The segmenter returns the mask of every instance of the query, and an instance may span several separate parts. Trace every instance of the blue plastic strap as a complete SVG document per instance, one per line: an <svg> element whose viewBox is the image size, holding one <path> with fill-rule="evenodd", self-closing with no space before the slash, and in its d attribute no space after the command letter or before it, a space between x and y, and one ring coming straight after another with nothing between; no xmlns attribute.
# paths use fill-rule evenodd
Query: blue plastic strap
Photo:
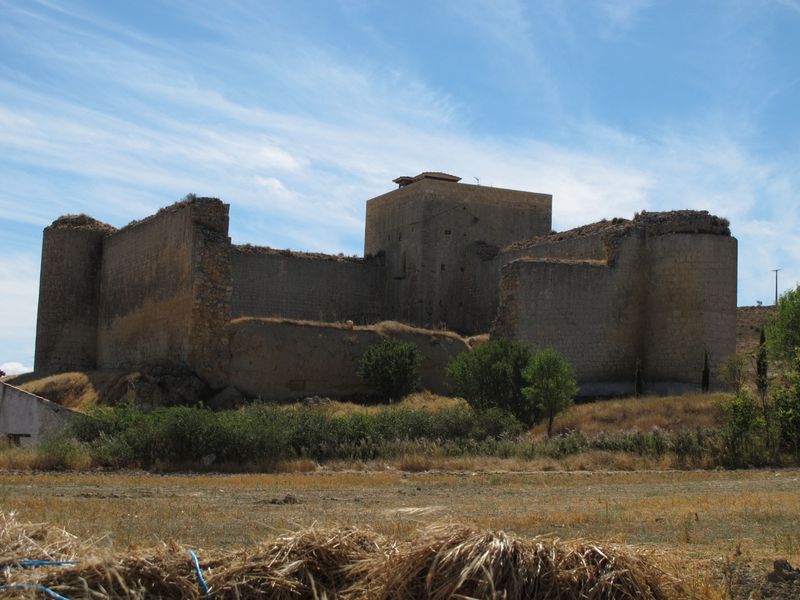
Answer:
<svg viewBox="0 0 800 600"><path fill-rule="evenodd" d="M193 561L197 576L200 583L204 591L207 598L211 598L211 594L208 586L203 576L197 555L191 548L188 551Z"/></svg>
<svg viewBox="0 0 800 600"><path fill-rule="evenodd" d="M17 583L19 584L9 584L0 586L0 592L11 590L24 590L41 591L54 600L69 600L69 598L61 595L47 587L39 585L25 584Z"/></svg>
<svg viewBox="0 0 800 600"><path fill-rule="evenodd" d="M64 566L76 564L79 562L73 560L63 561L57 561L37 560L23 559L15 562L2 564L0 568L5 567L15 567L28 568L44 566Z"/></svg>

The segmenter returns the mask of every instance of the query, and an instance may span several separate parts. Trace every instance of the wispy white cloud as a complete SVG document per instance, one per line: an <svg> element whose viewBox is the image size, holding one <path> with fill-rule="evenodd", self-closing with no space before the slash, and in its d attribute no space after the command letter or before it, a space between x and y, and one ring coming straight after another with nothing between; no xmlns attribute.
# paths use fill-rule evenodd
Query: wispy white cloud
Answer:
<svg viewBox="0 0 800 600"><path fill-rule="evenodd" d="M25 373L32 371L32 367L26 366L19 362L15 361L11 361L0 364L0 371L4 372L7 375L17 375Z"/></svg>
<svg viewBox="0 0 800 600"><path fill-rule="evenodd" d="M4 253L0 257L0 288L2 295L0 302L3 317L0 322L0 362L6 363L23 362L28 364L32 360L38 295L38 281L39 265L38 256L31 253L12 252ZM8 369L2 369L10 374Z"/></svg>
<svg viewBox="0 0 800 600"><path fill-rule="evenodd" d="M605 19L605 33L610 36L617 35L626 31L634 27L643 12L652 6L654 0L600 0L598 4L601 13Z"/></svg>

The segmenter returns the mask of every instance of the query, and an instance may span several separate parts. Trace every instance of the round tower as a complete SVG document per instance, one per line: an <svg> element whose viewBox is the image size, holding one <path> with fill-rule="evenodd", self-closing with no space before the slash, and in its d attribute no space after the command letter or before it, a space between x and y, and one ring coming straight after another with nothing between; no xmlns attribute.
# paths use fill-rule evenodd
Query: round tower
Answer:
<svg viewBox="0 0 800 600"><path fill-rule="evenodd" d="M104 238L116 230L112 227L85 215L68 215L59 218L43 231L43 239L35 354L35 370L57 372L76 370L88 370L96 368L97 331L99 299L99 277Z"/></svg>

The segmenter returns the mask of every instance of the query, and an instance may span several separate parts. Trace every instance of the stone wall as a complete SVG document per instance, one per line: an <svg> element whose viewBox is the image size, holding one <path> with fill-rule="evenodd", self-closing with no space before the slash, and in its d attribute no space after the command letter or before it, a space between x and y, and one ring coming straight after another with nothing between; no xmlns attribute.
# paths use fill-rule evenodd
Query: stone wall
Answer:
<svg viewBox="0 0 800 600"><path fill-rule="evenodd" d="M357 365L360 358L369 347L387 336L416 344L425 357L421 370L422 387L441 394L449 391L444 380L444 372L449 361L458 354L469 349L466 339L451 333L423 330L394 323L381 323L370 326L356 326L352 328L334 324L275 319L242 318L234 320L231 327L231 384L248 394L268 399L300 398L311 395L338 396L367 395L370 391L356 376Z"/></svg>
<svg viewBox="0 0 800 600"><path fill-rule="evenodd" d="M553 347L573 363L583 394L616 394L632 392L636 363L640 360L647 389L656 392L677 392L700 387L704 352L708 350L713 387L722 385L718 375L725 359L735 352L737 241L730 236L727 221L699 211L677 211L670 213L643 213L631 221L620 219L520 243L504 249L498 260L521 255L501 268L499 309L492 334L520 340L538 348ZM602 259L571 259L564 256L596 257L602 249Z"/></svg>
<svg viewBox="0 0 800 600"><path fill-rule="evenodd" d="M502 247L516 240L549 233L551 225L552 197L548 195L424 179L367 201L365 255L385 254L387 290L385 316L422 326L445 326L449 329L467 334L485 332L490 325L496 300L495 287L483 277L486 270L491 276L496 274L484 264L492 261Z"/></svg>
<svg viewBox="0 0 800 600"><path fill-rule="evenodd" d="M641 253L639 240L630 239L618 262L613 267L604 261L524 258L510 262L502 270L500 289L500 306L492 335L523 341L535 349L551 348L562 354L574 367L584 395L630 393L633 389L633 377L637 358L643 358L639 332L642 324L644 292L638 269Z"/></svg>
<svg viewBox="0 0 800 600"><path fill-rule="evenodd" d="M699 386L703 368L704 352L708 352L712 387L723 385L720 379L721 368L725 360L736 351L736 290L737 244L734 238L710 234L675 233L652 237L647 240L649 265L647 315L643 332L646 345L645 378L680 390L684 385Z"/></svg>
<svg viewBox="0 0 800 600"><path fill-rule="evenodd" d="M233 279L232 317L283 317L293 319L339 322L350 320L357 324L368 324L381 320L385 285L383 263L380 257L365 259L317 254L298 253L248 246L233 246L231 258Z"/></svg>
<svg viewBox="0 0 800 600"><path fill-rule="evenodd" d="M63 371L94 368L97 360L97 322L100 299L99 292L99 278L104 238L113 232L113 228L83 215L61 217L44 230L40 279L35 358L35 371Z"/></svg>
<svg viewBox="0 0 800 600"><path fill-rule="evenodd" d="M227 231L228 223L227 206L214 199L198 199L173 205L144 220L132 224L105 239L100 280L100 303L98 333L98 368L129 367L151 361L173 361L189 365L213 385L223 385L227 379L229 306L231 289Z"/></svg>

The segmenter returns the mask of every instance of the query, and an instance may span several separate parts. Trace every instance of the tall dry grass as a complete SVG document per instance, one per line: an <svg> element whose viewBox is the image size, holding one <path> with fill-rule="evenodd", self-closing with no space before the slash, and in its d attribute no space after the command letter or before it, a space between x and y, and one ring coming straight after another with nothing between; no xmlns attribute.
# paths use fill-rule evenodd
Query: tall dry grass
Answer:
<svg viewBox="0 0 800 600"><path fill-rule="evenodd" d="M684 429L709 428L719 427L723 420L724 414L723 408L732 396L726 393L700 394L696 393L674 396L652 396L606 400L601 400L573 405L564 413L557 416L554 425L555 434L578 431L588 435L610 432L619 432L635 430L648 431L657 428L668 431L675 431ZM546 431L546 424L539 424L532 429L533 435L543 435Z"/></svg>

